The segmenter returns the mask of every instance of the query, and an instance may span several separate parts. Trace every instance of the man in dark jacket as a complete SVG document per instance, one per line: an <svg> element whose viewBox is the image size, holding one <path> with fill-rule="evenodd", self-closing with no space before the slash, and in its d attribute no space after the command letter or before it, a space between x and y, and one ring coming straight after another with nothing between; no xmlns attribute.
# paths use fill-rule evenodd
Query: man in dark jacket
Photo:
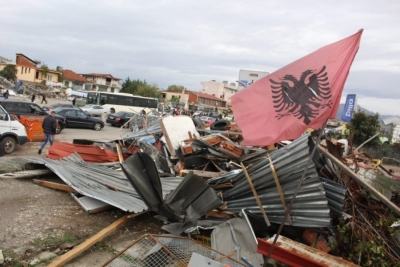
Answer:
<svg viewBox="0 0 400 267"><path fill-rule="evenodd" d="M39 156L41 153L48 141L50 142L50 146L52 146L54 142L54 136L56 133L56 119L54 118L56 114L53 110L49 116L48 116L43 120L42 127L44 131L44 140L41 145L39 150L38 151Z"/></svg>

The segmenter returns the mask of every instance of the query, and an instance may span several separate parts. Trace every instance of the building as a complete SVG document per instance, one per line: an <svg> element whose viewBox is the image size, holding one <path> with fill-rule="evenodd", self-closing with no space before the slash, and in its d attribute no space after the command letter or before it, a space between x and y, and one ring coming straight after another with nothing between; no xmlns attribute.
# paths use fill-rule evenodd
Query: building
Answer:
<svg viewBox="0 0 400 267"><path fill-rule="evenodd" d="M42 68L37 66L40 62L33 60L26 56L20 53L16 54L16 61L15 65L17 70L17 79L27 83L33 83L42 84L44 80L44 82L51 82L55 83L59 82L60 77L62 74L61 72L50 70L45 74L45 72Z"/></svg>
<svg viewBox="0 0 400 267"><path fill-rule="evenodd" d="M200 92L190 91L189 92L189 109L200 110L208 111L215 110L215 108L220 109L226 109L227 107L227 101L218 97L208 94Z"/></svg>
<svg viewBox="0 0 400 267"><path fill-rule="evenodd" d="M248 70L240 70L239 73L239 80L238 78L239 85L238 90L240 90L250 85L264 77L270 74L269 73L269 72L258 71Z"/></svg>
<svg viewBox="0 0 400 267"><path fill-rule="evenodd" d="M202 87L201 92L207 94L217 97L226 101L229 106L231 102L231 97L237 92L237 88L236 83L232 83L228 84L228 82L224 81L221 83L214 80L206 82L205 81L201 82Z"/></svg>
<svg viewBox="0 0 400 267"><path fill-rule="evenodd" d="M390 117L380 121L380 130L381 134L388 138L391 143L399 143L400 141L400 118L396 117Z"/></svg>
<svg viewBox="0 0 400 267"><path fill-rule="evenodd" d="M114 77L110 74L89 73L91 74L82 74L80 75L87 79L91 84L92 82L92 86L91 90L96 91L114 92L117 93L121 90L122 84L120 83L121 79Z"/></svg>
<svg viewBox="0 0 400 267"><path fill-rule="evenodd" d="M188 104L189 96L189 92L187 91L163 91L162 94L162 98L164 102L165 103L172 102L173 105L179 103L185 105L187 102ZM175 101L178 100L180 101Z"/></svg>
<svg viewBox="0 0 400 267"><path fill-rule="evenodd" d="M71 88L75 90L91 90L92 88L92 83L90 82L85 78L71 70L64 70L64 81L63 83L65 87Z"/></svg>

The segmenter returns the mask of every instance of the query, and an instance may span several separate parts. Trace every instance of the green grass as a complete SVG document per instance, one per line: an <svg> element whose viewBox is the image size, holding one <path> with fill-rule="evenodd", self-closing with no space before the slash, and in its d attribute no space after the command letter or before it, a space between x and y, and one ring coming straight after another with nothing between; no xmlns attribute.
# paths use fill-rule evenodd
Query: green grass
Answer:
<svg viewBox="0 0 400 267"><path fill-rule="evenodd" d="M38 247L46 246L47 247L53 247L63 243L67 243L70 242L72 243L78 241L78 238L73 235L69 233L65 232L63 235L59 236L52 236L50 235L45 238L36 238L33 240L33 244Z"/></svg>

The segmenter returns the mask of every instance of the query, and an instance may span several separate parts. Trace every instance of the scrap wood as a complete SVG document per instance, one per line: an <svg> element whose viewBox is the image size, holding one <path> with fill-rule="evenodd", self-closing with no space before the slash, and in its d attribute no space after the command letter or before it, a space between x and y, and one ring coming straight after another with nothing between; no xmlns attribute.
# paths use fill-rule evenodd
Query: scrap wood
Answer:
<svg viewBox="0 0 400 267"><path fill-rule="evenodd" d="M202 171L198 170L190 170L182 169L184 170L180 170L180 176L184 176L190 172L193 172L194 174L203 178L212 178L220 176L225 173L219 172Z"/></svg>
<svg viewBox="0 0 400 267"><path fill-rule="evenodd" d="M224 189L228 188L232 188L233 186L233 184L231 183L225 183L221 184L218 184L212 187L216 190Z"/></svg>
<svg viewBox="0 0 400 267"><path fill-rule="evenodd" d="M139 216L149 211L145 211L139 213L127 215L119 219L102 230L82 243L53 261L46 267L55 267L62 266L70 261L85 251L93 245L101 240L112 232L118 227L130 220L130 219Z"/></svg>
<svg viewBox="0 0 400 267"><path fill-rule="evenodd" d="M305 230L302 234L302 238L305 240L308 245L312 245L316 243L316 248L326 253L329 253L330 249L323 240L319 238L318 234L309 230Z"/></svg>
<svg viewBox="0 0 400 267"><path fill-rule="evenodd" d="M371 192L371 194L381 201L398 215L400 215L400 207L397 206L372 186L365 181L364 179L359 176L352 170L331 154L327 151L323 149L319 144L318 146L319 148L322 154L323 154L335 164L339 166L346 173L351 177L362 187L367 190Z"/></svg>
<svg viewBox="0 0 400 267"><path fill-rule="evenodd" d="M287 212L288 214L287 218L290 225L294 225L293 224L290 213L289 214L288 208L286 202L282 188L279 180L274 166L271 158L269 154L268 155L269 162L270 164L270 168L272 172L276 186L278 190L285 212Z"/></svg>
<svg viewBox="0 0 400 267"><path fill-rule="evenodd" d="M225 151L235 155L235 156L239 157L243 155L243 150L232 143L227 141L221 141L219 146L220 148L221 149Z"/></svg>
<svg viewBox="0 0 400 267"><path fill-rule="evenodd" d="M225 219L229 219L235 217L235 214L231 212L228 212L216 210L212 210L206 214L206 217L211 217Z"/></svg>
<svg viewBox="0 0 400 267"><path fill-rule="evenodd" d="M62 184L51 182L46 181L42 180L33 179L33 182L36 184L49 188L65 191L70 192L76 192L73 188L68 185L64 184Z"/></svg>
<svg viewBox="0 0 400 267"><path fill-rule="evenodd" d="M260 199L258 195L250 177L246 169L246 168L242 162L240 163L246 178L251 189L258 204L261 212L265 221L267 225L267 226L271 226L271 225L263 207Z"/></svg>

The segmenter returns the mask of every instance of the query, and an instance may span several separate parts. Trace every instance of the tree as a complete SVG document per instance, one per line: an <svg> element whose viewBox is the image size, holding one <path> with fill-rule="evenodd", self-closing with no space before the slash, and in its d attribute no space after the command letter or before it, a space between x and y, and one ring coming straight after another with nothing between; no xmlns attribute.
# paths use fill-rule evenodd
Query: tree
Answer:
<svg viewBox="0 0 400 267"><path fill-rule="evenodd" d="M43 64L40 68L42 71L42 80L44 76L45 79L46 78L49 71L49 70L48 66L44 64L44 66Z"/></svg>
<svg viewBox="0 0 400 267"><path fill-rule="evenodd" d="M12 81L16 81L17 79L17 68L16 70L15 65L11 65L11 64L3 68L0 72L0 76L1 76L8 80Z"/></svg>
<svg viewBox="0 0 400 267"><path fill-rule="evenodd" d="M180 92L184 90L187 90L184 86L180 85L170 85L169 87L168 85L167 91L180 91Z"/></svg>
<svg viewBox="0 0 400 267"><path fill-rule="evenodd" d="M371 116L366 115L364 112L355 112L352 119L346 126L353 134L353 143L360 145L378 132L380 128L379 121L379 115L377 112L375 115ZM370 142L370 144L379 144L379 138L377 137Z"/></svg>
<svg viewBox="0 0 400 267"><path fill-rule="evenodd" d="M175 95L173 95L170 100L170 102L180 102L180 97Z"/></svg>
<svg viewBox="0 0 400 267"><path fill-rule="evenodd" d="M138 87L137 94L138 95L145 97L149 97L160 98L161 96L161 91L158 87L157 85L153 85L143 84Z"/></svg>
<svg viewBox="0 0 400 267"><path fill-rule="evenodd" d="M135 94L133 95L138 94L139 87L142 86L147 85L146 81L134 80L130 80L129 76L123 83L121 88L121 92Z"/></svg>
<svg viewBox="0 0 400 267"><path fill-rule="evenodd" d="M64 70L61 66L57 66L56 69L56 71L61 73L62 74L58 76L58 82L63 82L64 80Z"/></svg>

